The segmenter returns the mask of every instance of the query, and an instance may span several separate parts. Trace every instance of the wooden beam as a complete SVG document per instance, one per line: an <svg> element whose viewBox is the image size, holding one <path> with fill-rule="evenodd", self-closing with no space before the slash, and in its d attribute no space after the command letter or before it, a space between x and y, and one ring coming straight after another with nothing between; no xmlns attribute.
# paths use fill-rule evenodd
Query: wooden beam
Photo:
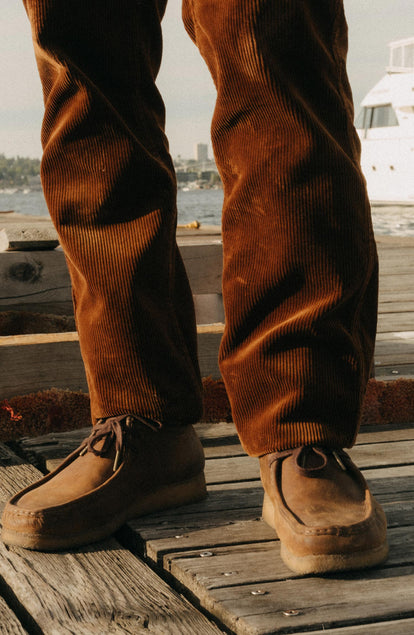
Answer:
<svg viewBox="0 0 414 635"><path fill-rule="evenodd" d="M58 333L9 336L0 337L0 353L3 371L0 375L0 399L8 398L48 389L52 387L77 391L88 391L85 373L80 351L78 336L76 332ZM198 334L199 360L202 376L206 377L211 376L215 379L220 377L217 358L218 350L223 331L224 325L200 326Z"/></svg>
<svg viewBox="0 0 414 635"><path fill-rule="evenodd" d="M23 310L35 312L46 312L60 314L64 313L68 314L72 313L71 283L63 251L59 248L51 251L8 251L0 253L0 277L2 284L0 299L0 310ZM221 294L222 256L222 244L216 241L207 244L184 244L179 247L186 268L193 294Z"/></svg>
<svg viewBox="0 0 414 635"><path fill-rule="evenodd" d="M37 222L24 224L18 223L7 223L3 229L0 229L0 252L8 250L30 251L37 250L47 250L56 248L59 244L58 236L54 227L49 223L38 223Z"/></svg>

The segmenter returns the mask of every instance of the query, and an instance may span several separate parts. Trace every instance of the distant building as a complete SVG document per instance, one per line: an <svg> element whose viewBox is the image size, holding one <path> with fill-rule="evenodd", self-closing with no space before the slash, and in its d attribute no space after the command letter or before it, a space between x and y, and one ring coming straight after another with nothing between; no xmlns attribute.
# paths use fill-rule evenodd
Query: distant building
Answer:
<svg viewBox="0 0 414 635"><path fill-rule="evenodd" d="M199 143L195 145L195 157L196 161L200 163L209 161L208 160L208 145L203 143Z"/></svg>

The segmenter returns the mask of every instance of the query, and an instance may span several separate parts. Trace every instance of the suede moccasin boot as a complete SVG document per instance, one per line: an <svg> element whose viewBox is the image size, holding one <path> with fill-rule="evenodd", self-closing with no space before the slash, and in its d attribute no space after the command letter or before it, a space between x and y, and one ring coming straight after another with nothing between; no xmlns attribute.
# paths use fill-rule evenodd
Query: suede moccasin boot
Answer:
<svg viewBox="0 0 414 635"><path fill-rule="evenodd" d="M2 517L2 539L7 544L43 551L66 549L94 542L109 536L131 518L197 501L205 497L206 491L203 471L204 457L202 446L192 426L163 426L159 423L132 414L100 420L94 427L91 436L54 471L16 495L8 502Z"/></svg>
<svg viewBox="0 0 414 635"><path fill-rule="evenodd" d="M386 538L386 519L383 510L371 495L366 482L361 473L344 451L305 446L296 449L268 454L260 458L261 476L265 492L263 511L263 519L276 530L281 542L281 556L286 565L297 574L316 574L374 566L384 561L389 553Z"/></svg>

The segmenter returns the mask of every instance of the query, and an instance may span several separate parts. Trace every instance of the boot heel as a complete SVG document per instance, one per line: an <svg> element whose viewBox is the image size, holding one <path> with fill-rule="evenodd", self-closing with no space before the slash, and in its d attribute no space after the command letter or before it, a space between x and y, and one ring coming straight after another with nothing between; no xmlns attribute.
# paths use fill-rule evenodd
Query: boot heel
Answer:
<svg viewBox="0 0 414 635"><path fill-rule="evenodd" d="M159 494L161 498L165 497L163 502L167 506L177 506L197 502L207 497L207 491L204 472L202 472L186 482L174 485L170 485L165 491Z"/></svg>
<svg viewBox="0 0 414 635"><path fill-rule="evenodd" d="M275 530L274 512L274 508L271 499L265 491L263 501L262 514L263 520L271 527Z"/></svg>
<svg viewBox="0 0 414 635"><path fill-rule="evenodd" d="M207 492L204 474L203 471L187 481L171 484L167 486L161 487L148 495L139 497L135 503L131 505L127 515L127 519L135 518L144 515L158 512L188 504L198 502L206 498Z"/></svg>

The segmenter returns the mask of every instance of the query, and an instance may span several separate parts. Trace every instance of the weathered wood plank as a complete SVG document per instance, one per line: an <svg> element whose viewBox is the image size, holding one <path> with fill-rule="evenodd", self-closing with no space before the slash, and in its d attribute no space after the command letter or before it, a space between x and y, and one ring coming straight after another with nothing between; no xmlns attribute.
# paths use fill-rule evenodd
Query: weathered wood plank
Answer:
<svg viewBox="0 0 414 635"><path fill-rule="evenodd" d="M406 332L398 332L378 333L375 346L374 365L376 375L381 372L382 368L393 368L401 373L405 370L408 374L414 363L414 334L411 330Z"/></svg>
<svg viewBox="0 0 414 635"><path fill-rule="evenodd" d="M177 515L178 508L169 514L153 515L131 520L125 528L129 537L134 535L142 545L142 539L149 540L167 539L171 551L175 550L171 543L176 542L175 535L188 534L188 541L192 540L190 534L203 530L213 530L235 525L240 525L237 531L243 535L240 526L245 526L248 521L261 521L261 505L263 495L254 501L258 504L254 507L233 506L233 509L228 509L224 506L215 510L210 509L206 515L198 510L188 512L188 506L185 510L181 508L183 513ZM227 497L228 492L223 489L218 491L218 496ZM231 544L231 530L228 536L230 542L225 544ZM195 547L203 547L196 541ZM243 538L240 542L247 542ZM244 505L246 500L240 504ZM182 546L178 546L179 551Z"/></svg>
<svg viewBox="0 0 414 635"><path fill-rule="evenodd" d="M380 299L378 304L379 308L379 312L383 314L390 313L409 312L414 313L414 299L406 300L408 301L394 299L393 301L386 301Z"/></svg>
<svg viewBox="0 0 414 635"><path fill-rule="evenodd" d="M27 631L23 627L21 623L6 603L4 599L0 596L0 631L2 635L27 635Z"/></svg>
<svg viewBox="0 0 414 635"><path fill-rule="evenodd" d="M60 305L64 301L70 309L71 303L69 278L62 249L47 254L40 252L0 254L0 271L5 282L4 295L1 300L0 306L15 307L23 305L22 297L26 296L26 308L35 303L38 311L47 302L51 311L51 302ZM222 246L218 228L213 228L216 232L185 231L178 234L177 240L188 271L194 294L221 293ZM401 276L401 262L407 270L405 275L410 276L414 267L413 246L406 247L406 252L401 253L396 242L394 248L386 250L380 257L381 276L380 285L380 301L385 297L390 288L394 296L397 287L401 287L405 292L408 300L413 301L413 294L406 291L411 288ZM47 223L40 223L41 231L46 231ZM394 260L390 261L389 253L393 254ZM54 296L48 299L45 295L50 293ZM394 270L394 261L400 267ZM51 223L49 231L54 232Z"/></svg>
<svg viewBox="0 0 414 635"><path fill-rule="evenodd" d="M414 331L404 331L402 332L398 331L394 331L387 333L379 333L377 337L377 342L385 342L389 345L390 342L394 342L394 344L400 344L405 346L410 345L414 342Z"/></svg>
<svg viewBox="0 0 414 635"><path fill-rule="evenodd" d="M207 504L203 503L131 522L129 526L135 537L127 539L128 544L141 545L137 549L142 551L144 542L147 556L155 561L159 560L165 552L192 548L207 549L212 540L218 544L231 544L272 538L273 531L255 522L261 515L262 491L260 486L257 460L250 458L252 477L257 480L247 483L237 482L241 474L234 471L234 465L226 470L226 460L220 459L221 468L218 480L226 480L226 484L209 487L210 494ZM412 465L403 465L399 467L369 469L364 471L373 492L385 506L390 526L399 526L410 522L414 523L414 474ZM200 424L197 426L200 436L205 436L204 443L209 443L216 427L220 433L222 440L227 440L229 432L234 431L234 425L224 424L220 426ZM366 432L361 440L369 441L371 434L374 441L382 441L382 445L387 447L386 430L375 432ZM206 474L208 483L217 481L216 464L208 460ZM403 429L395 430L396 436L402 440L412 432L412 425L405 436ZM85 429L80 433L76 442L66 449L70 451L89 431ZM246 478L247 473L245 463L241 462L242 478ZM60 435L48 435L44 438L49 439ZM67 437L68 433L61 435Z"/></svg>
<svg viewBox="0 0 414 635"><path fill-rule="evenodd" d="M411 247L401 249L394 247L382 251L379 256L379 272L385 274L386 276L389 271L393 276L395 272L407 271L412 263L413 253L413 248Z"/></svg>
<svg viewBox="0 0 414 635"><path fill-rule="evenodd" d="M394 249L396 245L400 248L407 247L414 247L414 237L410 236L400 236L380 235L376 235L375 237L377 248L380 254L382 249L388 249L386 248Z"/></svg>
<svg viewBox="0 0 414 635"><path fill-rule="evenodd" d="M89 434L91 428L87 427L81 429L59 433L51 433L36 437L28 437L21 439L18 443L21 451L30 462L41 465L40 469L51 469L49 461L59 461L76 448ZM206 457L211 457L229 454L233 456L243 453L234 424L230 421L220 423L200 423L195 426L198 435L202 441ZM356 445L375 443L387 443L393 441L399 441L414 440L414 424L408 424L398 425L394 424L382 426L366 426L361 428L356 441Z"/></svg>
<svg viewBox="0 0 414 635"><path fill-rule="evenodd" d="M47 635L57 633L76 633L82 635L115 632L170 634L219 633L220 631L186 601L174 592L154 573L115 540L111 539L93 546L66 553L39 553L16 548L7 548L0 543L0 575L18 600L30 614L39 629ZM0 444L0 496L4 502L13 492L38 478L39 472L30 465L25 465L6 447Z"/></svg>
<svg viewBox="0 0 414 635"><path fill-rule="evenodd" d="M264 543L258 540L251 544L217 546L211 541L207 553L212 556L199 557L207 551L184 551L177 553L169 553L164 556L164 567L183 584L194 592L197 584L208 590L246 584L259 584L279 580L291 579L296 577L283 562L280 556L280 546L277 540L268 540ZM388 531L388 538L390 546L390 553L386 567L401 566L407 563L414 562L414 535L413 526L408 527L394 528ZM200 594L199 588L196 595ZM233 575L225 575L226 572Z"/></svg>
<svg viewBox="0 0 414 635"><path fill-rule="evenodd" d="M218 352L222 336L222 330L216 328L211 331L209 328L201 325L197 329L198 360L201 374L202 377L211 377L214 379L221 379L221 374L218 363Z"/></svg>
<svg viewBox="0 0 414 635"><path fill-rule="evenodd" d="M379 314L378 319L378 332L383 333L399 331L411 331L413 327L414 321L414 311L412 312L399 312Z"/></svg>
<svg viewBox="0 0 414 635"><path fill-rule="evenodd" d="M222 285L222 262L223 254L221 241L216 240L212 241L208 244L181 244L178 238L178 244L185 266L193 294L214 294L221 293Z"/></svg>
<svg viewBox="0 0 414 635"><path fill-rule="evenodd" d="M0 504L4 504L13 493L35 481L41 476L41 473L34 467L15 455L8 447L0 442Z"/></svg>
<svg viewBox="0 0 414 635"><path fill-rule="evenodd" d="M385 570L377 570L335 578L320 578L289 580L216 589L206 592L201 598L203 606L216 615L231 629L239 635L268 635L272 633L291 633L305 628L312 630L362 623L368 621L373 622L398 618L411 617L414 600L414 567L398 567ZM285 611L296 611L286 616ZM263 593L255 595L259 589Z"/></svg>
<svg viewBox="0 0 414 635"><path fill-rule="evenodd" d="M222 294L202 294L194 295L193 297L195 309L196 323L200 325L202 324L223 323L225 319Z"/></svg>
<svg viewBox="0 0 414 635"><path fill-rule="evenodd" d="M234 528L234 531L232 531L233 527L230 525L226 525L227 536L233 536L233 540L237 539L237 534L241 540L246 539L246 535L242 528L243 520L238 527ZM252 540L252 536L256 534L256 540L258 539L257 534L257 527L261 526L265 533L270 531L262 522L258 523L258 521L251 521L256 525L254 533L252 528L248 528L247 532L250 540ZM241 488L239 483L238 485L239 486L232 491L237 491L238 504L245 503L245 498L246 484L243 484ZM200 549L204 549L204 544L206 551L211 544L211 534L210 536L210 541L206 535L203 536L199 534ZM186 530L190 537L191 540L191 532L188 532L187 526L186 511L181 517L181 531ZM154 518L148 518L147 521L150 522L162 522L162 516L169 518L168 523L172 522L171 521L171 514L165 514L163 515L158 515L158 521ZM175 539L175 544L180 543L180 549L184 548L184 549L188 548L185 543L180 541L185 540L184 535L182 539ZM165 550L166 549L159 549L159 547L163 545L158 544L157 549L153 553L153 557ZM223 568L223 573L228 573L233 571L234 567L224 570ZM221 527L219 526L216 532L216 536L222 534ZM254 570L257 571L257 557L255 560ZM395 487L391 487L392 495L395 499L394 491ZM250 552L254 551L254 548L249 548L248 551ZM205 515L210 519L211 515L209 513ZM147 525L147 531L150 532L150 527ZM237 633L244 632L240 630L236 630ZM248 513L251 514L252 510L250 508ZM402 468L390 468L393 469L404 469ZM197 541L197 537L194 537L194 540ZM202 511L198 516L198 517L202 515ZM134 521L139 523L143 521L141 521ZM375 472L379 472L380 470L376 470ZM271 537L268 532L269 539ZM226 584L230 581L226 580ZM230 576L222 576L225 577L232 577ZM226 506L228 511L228 506L226 504ZM164 532L166 528L164 525ZM168 543L166 547L168 550ZM226 553L229 552L227 548ZM267 540L267 536L262 536L265 537ZM193 512L193 518L194 516L194 510ZM178 518L176 514L176 520ZM225 561L224 564L228 564ZM387 470L382 470L384 472ZM229 512L225 512L228 514ZM270 533L272 533L271 529ZM211 504L210 507L211 510Z"/></svg>
<svg viewBox="0 0 414 635"><path fill-rule="evenodd" d="M80 445L81 441L88 436L90 428L84 428L79 430L61 433L54 433L34 438L24 438L19 441L19 447L29 461L37 465L43 470L50 470L55 468L64 457ZM371 457L371 462L377 463L372 457L379 453L383 454L384 448L379 444L386 444L385 449L386 454L390 449L389 444L393 442L414 441L414 424L408 424L404 426L383 426L362 428L357 439L357 446L366 446L365 450L356 450L359 455L361 467L373 467L367 464L367 455ZM245 457L245 453L241 446L233 423L222 423L220 424L196 424L196 430L203 443L205 454L208 459L230 457ZM249 463L241 462L239 466L243 473L228 471L229 477L233 476L236 480L240 478L258 478L257 459L250 459ZM222 477L223 472L217 473L215 468L216 464L208 462L207 471L207 479L212 475L213 483L215 478ZM392 454L388 454L390 461L395 460L395 455L402 446L394 445L391 449ZM372 444L378 444L371 454L370 449ZM407 457L408 449L402 456L403 462Z"/></svg>
<svg viewBox="0 0 414 635"><path fill-rule="evenodd" d="M193 592L204 606L238 634L267 634L287 631L291 632L347 624L349 628L367 620L373 623L379 620L410 616L414 591L411 585L411 596L396 608L388 595L394 591L394 583L388 580L398 578L397 592L406 593L405 584L413 585L414 569L410 568L408 580L400 576L404 564L414 561L414 481L413 464L399 467L365 470L374 492L382 503L391 522L389 535L392 552L386 566L375 574L365 572L332 578L322 595L314 590L315 579L291 580L294 576L281 562L277 542L272 539L272 530L258 519L238 519L230 526L225 519L215 521L217 526L189 526L184 515L171 526L171 518L165 526L150 525L134 528L148 557L159 563L185 587ZM271 603L245 612L240 608L246 599L252 606L253 598L271 597ZM283 610L294 608L306 616L301 620L287 622ZM276 598L285 596L285 584L299 582L299 588L292 587L284 604L275 605ZM356 593L352 583L362 577L365 582ZM302 597L302 584L308 600L297 604L292 600ZM383 440L383 445L388 446L381 430L373 438ZM266 595L251 596L251 591L265 590ZM243 593L249 588L249 597ZM366 602L360 600L362 592ZM364 440L370 439L367 431ZM362 444L359 448L370 447Z"/></svg>
<svg viewBox="0 0 414 635"><path fill-rule="evenodd" d="M140 524L142 527L160 523L173 523L179 526L183 526L184 518L190 516L200 515L200 517L223 512L227 512L241 510L257 510L257 516L260 516L263 499L263 490L258 480L241 482L234 482L208 485L208 497L201 502L177 508L168 512L154 514L149 517L140 519Z"/></svg>
<svg viewBox="0 0 414 635"><path fill-rule="evenodd" d="M230 456L224 459L220 458L211 458L206 461L205 472L207 483L218 484L232 482L250 481L255 479L259 479L260 474L259 469L259 463L257 458L241 455L243 456Z"/></svg>
<svg viewBox="0 0 414 635"><path fill-rule="evenodd" d="M379 328L375 356L376 375L390 377L397 375L410 376L414 371L414 335L409 334L413 317L414 295L411 283L414 266L414 255L413 242L388 237L378 242L381 270ZM0 254L0 272L3 282L3 294L0 300L0 309L21 309L53 312L60 314L72 312L70 281L63 252L60 248L51 252L8 252ZM2 393L8 397L54 386L76 390L87 390L82 361L75 343L62 345L56 341L56 347L37 348L32 351L21 349L10 350L6 365L13 364ZM177 238L188 272L197 307L197 319L199 323L223 318L221 296L222 247L220 229L216 227L199 230L180 230ZM199 333L200 364L203 376L220 377L217 356L222 334L212 331ZM62 374L69 378L68 382L57 383L52 381L55 376L56 360ZM21 369L26 369L22 376L27 382L21 387L15 382L10 386L10 376L19 377ZM27 373L32 367L34 380L32 385ZM47 224L44 219L37 224L43 231ZM14 222L23 223L29 220L15 218ZM64 354L55 353L57 346ZM44 366L40 370L34 363ZM48 369L52 378L47 379ZM48 358L48 364L40 363ZM9 223L7 232L13 226Z"/></svg>
<svg viewBox="0 0 414 635"><path fill-rule="evenodd" d="M3 365L9 371L1 375L0 392L1 398L8 398L53 387L87 391L86 378L80 352L77 333L51 333L44 334L9 336L0 337L0 347ZM414 337L409 333L379 333L375 353L375 372L378 376L385 374L392 376L392 370L399 371L395 374L411 374L414 360ZM198 332L199 361L202 376L210 376L216 379L221 377L218 365L218 352L223 330L223 324L216 325L199 325Z"/></svg>
<svg viewBox="0 0 414 635"><path fill-rule="evenodd" d="M362 426L359 431L356 442L357 445L373 443L387 443L391 441L397 441L414 440L414 423L408 423L406 424L390 425Z"/></svg>
<svg viewBox="0 0 414 635"><path fill-rule="evenodd" d="M223 509L233 510L252 509L261 509L263 493L257 472L257 478L251 481L242 482L228 480L223 483L210 483L207 475L209 498L209 506L205 503L195 508L200 514L208 509L209 514L218 512L221 520L221 513ZM382 502L389 502L394 495L395 503L410 501L414 496L414 465L376 468L362 470L373 494L381 498ZM193 523L194 507L187 507L178 511L172 511L169 515L155 516L150 519L140 520L140 526L157 525L161 523L175 527L182 524L183 514L190 518L189 522ZM197 527L205 527L208 521L200 516L197 520ZM403 516L399 521L405 525ZM244 492L238 495L239 490ZM226 516L227 521L232 519ZM239 500L235 499L235 493ZM179 516L175 517L178 512ZM240 517L245 520L244 516Z"/></svg>
<svg viewBox="0 0 414 635"><path fill-rule="evenodd" d="M221 227L217 225L201 224L194 226L194 222L183 224L177 224L176 235L179 242L187 241L192 244L198 241L205 241L206 238L213 238L221 241ZM11 225L18 225L23 229L31 224L42 227L53 229L53 225L50 216L45 216L21 214L16 212L0 211L0 227L5 228Z"/></svg>
<svg viewBox="0 0 414 635"><path fill-rule="evenodd" d="M24 252L8 252L0 253L0 273L2 281L2 287L0 299L0 310L6 310L22 308L30 311L32 306L36 312L42 312L43 305L47 306L47 312L61 313L63 305L64 311L68 310L68 314L73 311L71 293L71 284L63 251L60 248L52 251Z"/></svg>
<svg viewBox="0 0 414 635"><path fill-rule="evenodd" d="M84 368L80 352L78 337L76 333L54 333L50 334L9 336L0 338L0 351L3 368L7 369L7 373L1 373L1 399L48 389L52 387L86 392L88 390Z"/></svg>
<svg viewBox="0 0 414 635"><path fill-rule="evenodd" d="M411 285L413 273L411 267L410 270L406 272L399 273L398 275L383 275L381 279L381 291L389 291L391 290L395 292L396 289L400 289L404 291L408 289L411 289Z"/></svg>
<svg viewBox="0 0 414 635"><path fill-rule="evenodd" d="M129 523L130 527L137 532L148 531L147 538L173 538L176 545L175 534L188 534L190 529L204 529L212 526L221 527L229 523L256 519L261 516L263 497L263 490L259 481L255 480L241 483L235 482L208 485L208 499L199 503L152 515ZM412 471L414 467L410 465L399 468L383 468L383 477L376 472L372 477L365 471L371 490L385 508L390 526L397 526L409 524L414 524L414 499Z"/></svg>
<svg viewBox="0 0 414 635"><path fill-rule="evenodd" d="M7 369L7 373L2 373L0 377L0 398L2 399L44 390L52 387L66 389L88 391L85 373L80 351L77 333L48 333L43 334L8 336L0 337L0 349L3 367ZM221 377L218 366L217 355L222 335L222 329L213 326L211 330L201 326L198 335L199 362L202 375L206 377L210 376L216 379Z"/></svg>
<svg viewBox="0 0 414 635"><path fill-rule="evenodd" d="M234 422L219 422L217 423L199 423L195 425L195 429L205 448L207 445L216 446L231 443L238 442L238 437Z"/></svg>
<svg viewBox="0 0 414 635"><path fill-rule="evenodd" d="M414 247L414 237L409 236L378 234L375 238L376 243L379 254L383 251L389 250L393 251L397 246L399 250L406 248ZM5 211L1 213L1 223L3 227L9 223L14 224L18 223L23 226L28 223L39 223L52 225L52 221L48 215L31 215ZM191 226L190 224L182 225L178 225L177 230L177 237L184 237L188 236L192 240L196 237L205 235L221 237L221 229L220 225L209 225L204 223L196 227Z"/></svg>
<svg viewBox="0 0 414 635"><path fill-rule="evenodd" d="M35 310L41 313L43 304L47 304L49 313L54 304L59 312L62 304L71 311L72 304L70 279L62 248L51 251L29 251L25 252L9 251L0 253L0 276L2 280L2 290L0 298L0 310L9 310L24 306L26 310ZM222 248L221 241L211 239L206 244L190 244L184 243L179 246L189 278L193 294L221 294L222 258Z"/></svg>
<svg viewBox="0 0 414 635"><path fill-rule="evenodd" d="M79 446L82 441L90 434L90 427L59 433L51 433L36 437L25 437L18 441L19 450L26 458L30 462L43 471L50 471L56 467L62 459ZM239 443L237 434L233 423L224 422L215 424L204 423L196 424L195 428L204 446L206 456L212 456L216 451L220 454L220 447L224 447L224 452L227 453L228 444L232 444L239 452L244 453Z"/></svg>
<svg viewBox="0 0 414 635"><path fill-rule="evenodd" d="M220 458L222 459L227 457L230 458L240 456L245 456L246 454L241 445L236 439L235 442L224 445L208 446L204 448L205 458Z"/></svg>
<svg viewBox="0 0 414 635"><path fill-rule="evenodd" d="M380 465L386 465L403 464L412 460L414 448L414 431L411 427L405 433L403 429L378 432L365 432L360 433L355 447L350 450L348 450L355 462L362 467L370 467ZM220 458L246 456L242 446L235 440L233 443L205 448L205 454L206 458ZM398 443L405 440L403 444ZM386 444L386 446L381 446L381 444ZM247 463L243 466L247 467Z"/></svg>
<svg viewBox="0 0 414 635"><path fill-rule="evenodd" d="M383 466L402 465L413 462L414 452L414 441L405 441L403 442L392 442L376 444L362 445L357 445L348 451L350 456L360 469ZM211 458L206 461L206 466L205 471L208 483L222 483L236 481L248 481L259 478L259 467L257 458L244 455L234 456L229 451L227 459L217 458Z"/></svg>
<svg viewBox="0 0 414 635"><path fill-rule="evenodd" d="M400 249L391 249L385 250L380 254L379 261L379 270L381 275L395 275L401 273L407 273L409 272L413 262L413 251L411 247Z"/></svg>
<svg viewBox="0 0 414 635"><path fill-rule="evenodd" d="M186 524L181 533L161 538L152 537L153 531L139 531L140 538L145 542L146 555L155 563L161 563L167 553L169 559L175 552L180 553L179 557L189 557L189 553L198 560L204 552L210 553L212 548L216 554L216 548L221 545L227 548L231 545L247 545L246 552L256 552L257 543L264 541L275 541L276 537L275 531L258 517L252 520L234 521L224 526L218 522L215 527L196 530L192 529L188 530ZM170 572L171 567L165 561L163 565ZM227 567L226 571L233 571ZM233 580L236 585L239 581Z"/></svg>
<svg viewBox="0 0 414 635"><path fill-rule="evenodd" d="M390 442L377 444L373 443L368 445L356 445L348 451L352 459L360 469L384 466L402 465L412 463L414 454L414 441L406 441L400 442L388 441Z"/></svg>
<svg viewBox="0 0 414 635"><path fill-rule="evenodd" d="M393 494L395 502L409 500L410 496L414 499L414 466L412 462L410 465L378 468L363 470L361 471L366 479L373 494L378 497L383 501L387 501L392 500ZM401 519L402 524L405 524L404 519Z"/></svg>
<svg viewBox="0 0 414 635"><path fill-rule="evenodd" d="M378 366L378 372L375 372L375 377L379 380L387 381L391 381L400 378L408 379L412 379L414 374L414 364L410 365L384 366Z"/></svg>
<svg viewBox="0 0 414 635"><path fill-rule="evenodd" d="M392 621L370 623L358 625L353 625L348 627L331 629L329 628L321 630L312 631L312 635L409 635L414 632L414 618L404 619L400 620L396 615L396 619ZM296 635L309 635L308 629L306 632L301 630L300 632L295 631Z"/></svg>
<svg viewBox="0 0 414 635"><path fill-rule="evenodd" d="M55 229L51 223L28 223L23 226L22 224L8 222L0 231L0 252L8 250L30 251L54 249L59 245L59 241L57 233Z"/></svg>
<svg viewBox="0 0 414 635"><path fill-rule="evenodd" d="M197 550L198 555L205 551L209 552L219 546L255 544L256 542L273 541L277 538L276 532L261 520L261 507L218 512L205 516L184 515L174 520L166 521L167 525L144 525L140 519L128 522L128 527L123 530L123 543L130 547L134 552L145 553L147 558L160 565L165 555ZM385 494L379 496L386 512L390 529L410 526L407 530L410 535L414 532L414 492L398 494L400 501L389 501ZM154 522L148 518L148 522Z"/></svg>
<svg viewBox="0 0 414 635"><path fill-rule="evenodd" d="M168 634L172 633L192 635L196 632L212 634L221 632L186 601L175 593L143 563L113 540L108 540L92 547L85 547L80 551L60 554L34 553L19 549L7 549L0 544L0 574L13 590L14 594L25 606L43 633L76 633L87 635L112 632Z"/></svg>
<svg viewBox="0 0 414 635"><path fill-rule="evenodd" d="M411 289L409 288L407 289L399 289L389 290L385 291L380 289L379 294L379 303L384 303L400 302L402 303L411 302L413 298Z"/></svg>

